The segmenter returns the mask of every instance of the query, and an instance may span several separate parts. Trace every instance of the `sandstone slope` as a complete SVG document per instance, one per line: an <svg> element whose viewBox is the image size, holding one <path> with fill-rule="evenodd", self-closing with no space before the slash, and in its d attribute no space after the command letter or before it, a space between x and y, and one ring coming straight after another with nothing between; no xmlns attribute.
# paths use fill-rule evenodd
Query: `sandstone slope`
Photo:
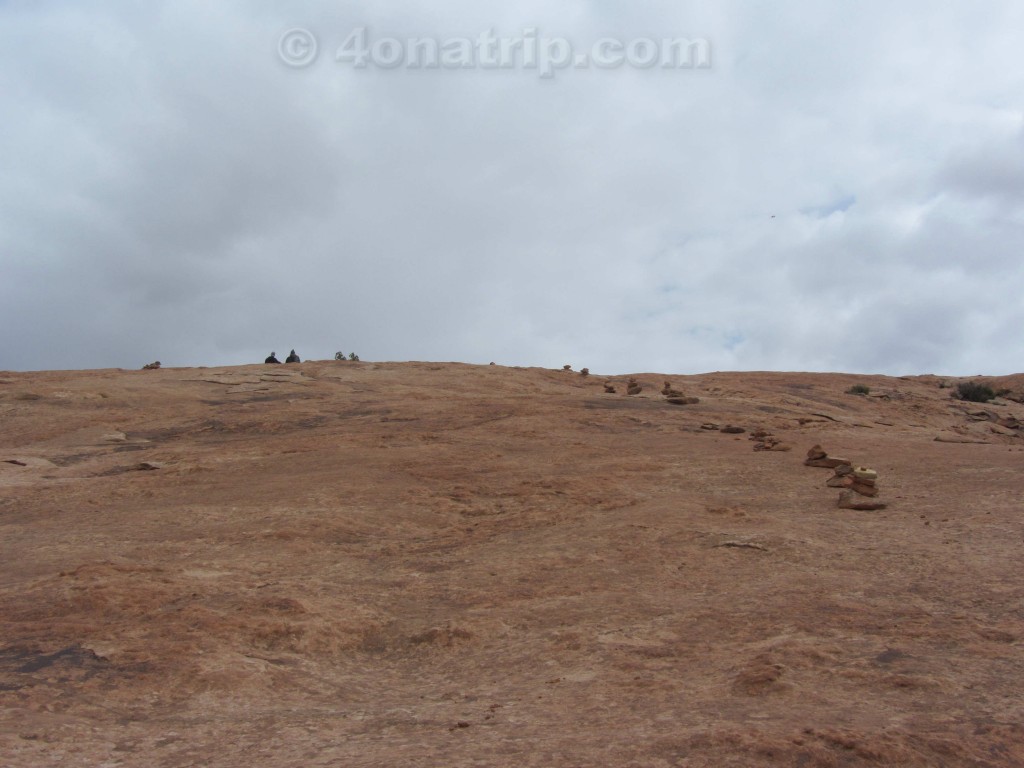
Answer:
<svg viewBox="0 0 1024 768"><path fill-rule="evenodd" d="M1021 561L1024 439L1014 425L1024 408L1012 399L981 406L952 400L939 377L894 378L801 373L637 374L640 394L626 395L628 377L615 377L616 394L605 392L605 377L560 371L455 364L330 362L282 366L0 374L0 754L4 765L170 766L999 766L1024 764L1024 576ZM828 469L803 466L813 444L877 471L882 511L839 509ZM1005 377L993 385L1020 393L1024 377ZM770 435L774 450L754 450L756 430ZM659 393L667 378L681 402L672 405ZM853 383L871 387L867 397L845 393Z"/></svg>

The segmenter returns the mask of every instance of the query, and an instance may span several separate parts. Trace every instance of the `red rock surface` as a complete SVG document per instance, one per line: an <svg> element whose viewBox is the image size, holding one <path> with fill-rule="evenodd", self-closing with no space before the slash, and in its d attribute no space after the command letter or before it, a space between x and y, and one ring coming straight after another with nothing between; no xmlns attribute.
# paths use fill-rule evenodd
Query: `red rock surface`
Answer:
<svg viewBox="0 0 1024 768"><path fill-rule="evenodd" d="M660 374L639 375L640 395L605 394L602 380L556 371L453 364L310 362L292 366L0 374L0 763L17 766L1005 766L1024 764L1024 571L1021 567L1024 441L1014 429L968 417L978 406L951 400L939 379L764 373L672 377L700 402L682 409L663 401ZM839 510L831 471L803 466L804 451L814 444L878 471L882 512ZM755 451L748 437L701 429L701 424L732 424L786 441L793 452ZM984 406L1004 419L1024 419L1024 407L1010 400ZM854 382L871 386L869 397L844 394ZM1024 378L995 381L1019 393Z"/></svg>

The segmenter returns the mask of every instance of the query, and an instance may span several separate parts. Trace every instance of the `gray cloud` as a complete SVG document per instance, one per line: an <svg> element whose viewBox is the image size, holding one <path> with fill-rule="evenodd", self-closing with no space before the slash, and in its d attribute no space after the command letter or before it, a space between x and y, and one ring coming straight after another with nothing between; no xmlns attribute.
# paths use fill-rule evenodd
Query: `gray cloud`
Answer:
<svg viewBox="0 0 1024 768"><path fill-rule="evenodd" d="M1024 10L1007 1L949 10L914 2L896 8L874 1L837 9L811 3L565 3L454 3L442 9L415 4L132 3L107 1L83 9L68 3L0 3L0 164L0 320L9 331L0 366L12 369L240 363L294 347L307 358L354 350L367 359L432 359L558 366L568 362L604 373L637 370L796 369L884 372L1004 373L1021 369L1021 198L1024 170L1019 82ZM530 71L359 69L334 61L334 51L357 25L380 37L514 35L531 26L584 48L602 36L705 37L713 43L712 67L688 71L569 69L546 81ZM316 33L321 55L306 69L290 69L276 57L279 37L294 26Z"/></svg>

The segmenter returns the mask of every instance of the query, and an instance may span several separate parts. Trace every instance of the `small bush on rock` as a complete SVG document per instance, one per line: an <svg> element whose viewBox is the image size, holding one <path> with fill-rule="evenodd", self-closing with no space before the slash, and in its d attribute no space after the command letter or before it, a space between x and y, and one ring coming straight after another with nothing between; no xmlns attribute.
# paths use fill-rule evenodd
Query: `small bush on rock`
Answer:
<svg viewBox="0 0 1024 768"><path fill-rule="evenodd" d="M955 392L959 399L971 402L984 403L988 402L995 398L995 392L989 386L975 382L962 382L957 385Z"/></svg>

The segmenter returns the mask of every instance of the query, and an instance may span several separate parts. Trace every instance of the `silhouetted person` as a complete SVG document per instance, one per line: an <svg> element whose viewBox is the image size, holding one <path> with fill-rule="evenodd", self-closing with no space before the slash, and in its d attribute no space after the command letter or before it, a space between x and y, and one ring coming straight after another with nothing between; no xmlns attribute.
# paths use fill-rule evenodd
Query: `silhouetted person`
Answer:
<svg viewBox="0 0 1024 768"><path fill-rule="evenodd" d="M265 359L265 364L280 364L280 361L276 357L276 353L272 351L269 357Z"/></svg>
<svg viewBox="0 0 1024 768"><path fill-rule="evenodd" d="M301 361L298 355L296 354L294 349L292 349L290 355L286 359L286 363L300 363Z"/></svg>

